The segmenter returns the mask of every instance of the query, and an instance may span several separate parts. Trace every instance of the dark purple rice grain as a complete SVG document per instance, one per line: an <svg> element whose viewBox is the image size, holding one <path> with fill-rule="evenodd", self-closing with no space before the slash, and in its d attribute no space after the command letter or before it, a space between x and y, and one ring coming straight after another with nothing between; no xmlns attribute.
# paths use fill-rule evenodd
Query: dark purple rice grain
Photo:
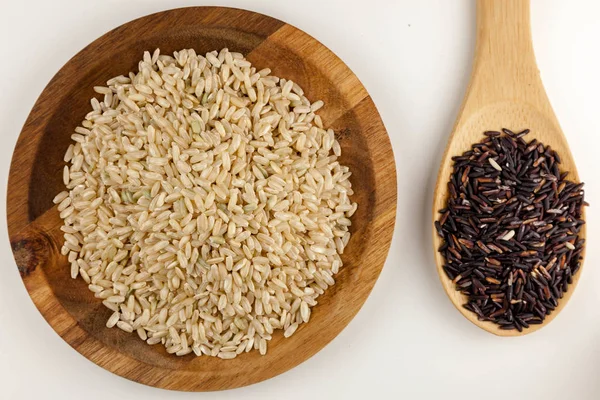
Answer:
<svg viewBox="0 0 600 400"><path fill-rule="evenodd" d="M446 208L440 211L441 216L434 226L443 242L439 249L445 259L444 271L460 291L469 298L464 308L476 314L478 319L497 323L501 329L516 329L520 331L541 323L555 309L581 265L581 254L585 241L578 236L583 224L582 215L583 207L588 205L584 199L583 184L565 180L569 172L558 169L561 159L555 151L534 139L528 142L523 139L530 129L516 133L507 129L484 132L485 139L460 156L453 157L454 165L448 186L450 195ZM493 160L501 167L501 171L494 169Z"/></svg>

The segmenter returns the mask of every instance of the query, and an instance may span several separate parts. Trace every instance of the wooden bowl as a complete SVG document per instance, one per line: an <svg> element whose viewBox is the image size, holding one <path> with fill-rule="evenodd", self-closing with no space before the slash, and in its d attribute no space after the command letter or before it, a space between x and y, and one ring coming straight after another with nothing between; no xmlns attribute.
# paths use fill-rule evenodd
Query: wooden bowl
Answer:
<svg viewBox="0 0 600 400"><path fill-rule="evenodd" d="M78 352L102 367L123 377L145 384L173 390L200 391L227 389L252 384L275 376L301 363L316 353L341 332L359 310L373 287L386 259L394 227L396 207L396 178L394 158L388 136L374 104L360 81L338 57L309 35L276 19L244 10L214 7L194 7L167 11L140 18L115 29L95 41L72 58L54 77L38 99L21 132L12 160L8 186L7 211L9 234L17 266L32 300L55 331ZM350 167L354 175L351 179L359 207L353 219L352 238L343 257L344 267L336 277L337 284L320 297L309 323L301 326L292 338L284 339L280 331L275 334L266 357L252 351L230 360L189 355L182 357L167 354L162 346L149 346L133 334L104 327L110 313L88 289L84 281L71 279L67 259L58 252L62 244L61 219L51 199L63 189L62 177L63 157L73 131L90 109L89 100L94 96L93 85L104 85L107 79L136 69L144 51L158 48L165 54L187 47L201 53L225 47L246 54L249 60L259 68L270 67L275 75L293 80L303 88L309 100L323 99L326 105L320 114L325 124L335 130L343 151L342 162Z"/></svg>

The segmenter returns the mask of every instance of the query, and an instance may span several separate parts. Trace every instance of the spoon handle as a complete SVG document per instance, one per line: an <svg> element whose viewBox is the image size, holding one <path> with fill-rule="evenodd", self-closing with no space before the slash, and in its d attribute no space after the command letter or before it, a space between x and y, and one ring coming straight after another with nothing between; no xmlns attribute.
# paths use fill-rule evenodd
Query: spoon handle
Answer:
<svg viewBox="0 0 600 400"><path fill-rule="evenodd" d="M530 19L530 0L477 0L477 36L470 93L479 105L494 103L500 101L531 100L539 96L540 89L545 95L536 62L531 38Z"/></svg>

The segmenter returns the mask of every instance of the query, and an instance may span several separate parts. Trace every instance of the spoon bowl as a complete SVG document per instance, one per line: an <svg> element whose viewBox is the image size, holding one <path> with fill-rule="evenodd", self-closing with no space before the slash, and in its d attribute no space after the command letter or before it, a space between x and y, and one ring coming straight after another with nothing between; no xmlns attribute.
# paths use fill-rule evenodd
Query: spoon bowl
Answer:
<svg viewBox="0 0 600 400"><path fill-rule="evenodd" d="M463 104L446 148L441 164L434 193L433 220L438 220L438 211L445 207L449 196L447 183L453 170L452 157L459 155L470 149L472 145L485 139L482 132L507 128L515 132L530 129L527 140L536 139L555 150L561 156L561 171L569 171L569 179L579 182L576 166L566 140L543 87L535 59L531 37L529 0L477 0L477 39L471 78ZM520 336L536 331L551 322L565 306L574 291L581 274L581 268L574 274L572 283L554 311L540 325L532 325L521 332L514 330L502 330L493 322L479 320L476 314L462 307L467 303L467 296L456 290L455 285L447 276L443 269L444 257L437 251L443 242L433 228L433 241L437 270L444 289L454 306L471 322L488 332L501 336ZM585 239L585 224L578 235Z"/></svg>

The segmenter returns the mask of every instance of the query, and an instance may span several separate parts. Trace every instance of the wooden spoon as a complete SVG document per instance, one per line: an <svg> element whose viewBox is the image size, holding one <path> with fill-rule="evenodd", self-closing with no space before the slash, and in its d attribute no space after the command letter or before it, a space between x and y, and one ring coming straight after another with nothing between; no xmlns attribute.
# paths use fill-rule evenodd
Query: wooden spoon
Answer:
<svg viewBox="0 0 600 400"><path fill-rule="evenodd" d="M553 148L561 156L562 170L570 172L569 179L579 181L574 160L546 94L537 67L531 38L530 21L530 0L477 0L477 39L471 78L464 101L448 143L442 161L434 193L433 216L434 221L439 218L438 210L444 208L448 197L447 183L452 171L452 157L467 151L473 144L482 140L484 131L507 128L517 132L528 128L532 131L526 136L527 140L536 139ZM546 325L555 318L565 306L573 292L581 273L581 268L573 278L572 283L554 311L547 316L543 324L533 325L522 332L515 330L502 330L494 323L479 320L475 314L463 308L468 298L456 290L454 284L443 271L444 259L437 249L443 243L433 228L433 242L438 273L445 291L454 305L466 318L479 327L491 333L501 336L519 336L535 331ZM585 239L585 224L579 234Z"/></svg>

